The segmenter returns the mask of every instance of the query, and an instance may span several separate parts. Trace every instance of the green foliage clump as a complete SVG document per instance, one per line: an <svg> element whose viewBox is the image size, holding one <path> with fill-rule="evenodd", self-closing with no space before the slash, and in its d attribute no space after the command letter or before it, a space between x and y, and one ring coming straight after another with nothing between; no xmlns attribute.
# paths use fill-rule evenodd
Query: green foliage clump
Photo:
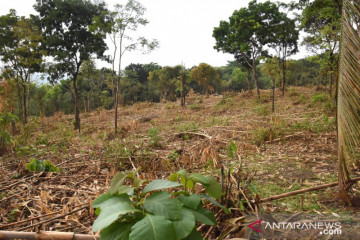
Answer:
<svg viewBox="0 0 360 240"><path fill-rule="evenodd" d="M47 145L49 142L48 138L43 134L39 134L41 135L37 136L35 143L37 145Z"/></svg>
<svg viewBox="0 0 360 240"><path fill-rule="evenodd" d="M9 125L13 122L19 121L18 120L18 118L14 115L10 113L4 113L0 115L0 155L4 153L9 145L11 144L11 138L10 134L7 129Z"/></svg>
<svg viewBox="0 0 360 240"><path fill-rule="evenodd" d="M290 128L294 130L305 130L317 133L329 131L334 131L336 126L335 123L335 118L333 117L329 117L325 114L323 114L322 118L320 118L316 120L313 122L311 122L307 119L301 122L296 122L291 125Z"/></svg>
<svg viewBox="0 0 360 240"><path fill-rule="evenodd" d="M180 154L175 150L173 150L167 157L170 161L174 161L180 157Z"/></svg>
<svg viewBox="0 0 360 240"><path fill-rule="evenodd" d="M262 106L255 108L254 112L255 111L257 115L262 116L266 116L270 114L270 111L268 107L266 106Z"/></svg>
<svg viewBox="0 0 360 240"><path fill-rule="evenodd" d="M160 135L159 137L160 130L158 128L154 127L153 127L148 130L148 135L150 138L151 139L150 144L155 147L159 147L161 145L160 142L162 139Z"/></svg>
<svg viewBox="0 0 360 240"><path fill-rule="evenodd" d="M323 93L319 94L316 94L312 96L312 103L323 102L325 102L328 98L328 96Z"/></svg>
<svg viewBox="0 0 360 240"><path fill-rule="evenodd" d="M197 131L199 128L199 126L197 122L191 121L193 122L187 122L178 126L177 125L177 130L180 132L193 131Z"/></svg>
<svg viewBox="0 0 360 240"><path fill-rule="evenodd" d="M214 109L217 110L225 111L229 109L231 107L235 105L235 101L233 97L229 95L227 95L223 96L214 106Z"/></svg>
<svg viewBox="0 0 360 240"><path fill-rule="evenodd" d="M54 166L51 162L47 160L43 161L38 159L33 158L27 165L27 169L30 171L47 172L59 172L60 170L58 167Z"/></svg>
<svg viewBox="0 0 360 240"><path fill-rule="evenodd" d="M204 108L200 105L198 104L191 104L190 106L189 104L189 109L196 111L198 111Z"/></svg>
<svg viewBox="0 0 360 240"><path fill-rule="evenodd" d="M263 144L266 141L270 140L270 128L261 127L257 127L252 133L252 140L254 144L259 145Z"/></svg>
<svg viewBox="0 0 360 240"><path fill-rule="evenodd" d="M205 199L222 208L228 213L228 210L215 201L212 197L219 199L222 194L220 185L214 177L204 176L198 173L189 175L183 170L175 173L170 176L170 181L164 180L154 180L142 188L143 185L149 181L137 178L137 172L133 171L121 172L117 173L111 181L110 190L96 198L92 205L96 210L98 217L93 223L92 230L97 231L101 230L101 239L127 239L138 240L147 239L151 240L156 239L202 239L201 234L196 231L196 221L208 225L216 225L216 220L214 214L203 207ZM194 193L195 187L197 183L203 186L207 194L198 194ZM182 186L181 190L175 192L163 191L170 188L175 189ZM180 177L180 183L176 182ZM131 182L132 184L125 184Z"/></svg>

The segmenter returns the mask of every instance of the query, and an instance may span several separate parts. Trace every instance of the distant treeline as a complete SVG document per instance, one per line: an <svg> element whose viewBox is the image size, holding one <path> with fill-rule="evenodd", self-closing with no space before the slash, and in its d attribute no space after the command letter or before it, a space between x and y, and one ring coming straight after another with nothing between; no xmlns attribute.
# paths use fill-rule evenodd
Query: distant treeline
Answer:
<svg viewBox="0 0 360 240"><path fill-rule="evenodd" d="M131 64L126 67L120 82L120 101L122 105L127 105L143 101L158 102L162 100L174 101L181 97L181 75L185 73L185 94L192 88L196 93L203 94L248 91L249 83L252 90L254 86L251 75L243 72L240 65L235 61L223 67L215 68L204 63L194 67L187 69L180 65L173 67L162 67L155 63L143 64ZM100 108L109 109L113 108L114 104L112 74L110 69L105 68L97 69L93 61L88 61L82 66L78 80L78 89L80 98L79 103L81 111L85 112ZM34 116L50 116L59 111L69 114L74 113L72 86L70 79L64 79L53 85L49 84L38 84L32 83L29 89L29 115ZM296 86L323 85L327 84L327 78L321 76L319 64L305 59L298 60L288 60L286 73L288 81L287 84ZM262 63L257 66L257 70L259 77L259 85L261 89L267 89L271 88L271 77L262 70L266 64ZM21 101L15 93L12 99L17 102L19 106L17 109L21 108ZM280 84L280 75L276 81ZM16 92L15 88L12 92Z"/></svg>

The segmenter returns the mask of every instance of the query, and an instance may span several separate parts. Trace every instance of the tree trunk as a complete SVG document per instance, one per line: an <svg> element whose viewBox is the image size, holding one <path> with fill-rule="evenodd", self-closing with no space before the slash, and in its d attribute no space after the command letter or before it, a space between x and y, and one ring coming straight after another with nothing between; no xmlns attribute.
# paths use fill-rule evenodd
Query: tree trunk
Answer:
<svg viewBox="0 0 360 240"><path fill-rule="evenodd" d="M333 58L333 54L334 53L330 52L330 70L331 74L330 72L329 87L329 95L332 96L332 92L333 78L334 73L333 72L333 64L334 60Z"/></svg>
<svg viewBox="0 0 360 240"><path fill-rule="evenodd" d="M15 136L15 132L16 128L15 129L16 125L15 127L15 121L12 121L11 124L11 130L12 136ZM11 114L14 114L14 109L11 103Z"/></svg>
<svg viewBox="0 0 360 240"><path fill-rule="evenodd" d="M23 91L23 123L26 124L27 124L27 102L26 104L27 95L26 84L22 83Z"/></svg>
<svg viewBox="0 0 360 240"><path fill-rule="evenodd" d="M286 58L283 58L282 65L282 78L283 76L282 83L282 97L284 97L285 90L286 76Z"/></svg>
<svg viewBox="0 0 360 240"><path fill-rule="evenodd" d="M273 75L272 80L272 111L274 114L275 108L275 78Z"/></svg>
<svg viewBox="0 0 360 240"><path fill-rule="evenodd" d="M90 112L90 96L88 95L90 95L88 92L87 99L88 112Z"/></svg>
<svg viewBox="0 0 360 240"><path fill-rule="evenodd" d="M185 106L185 100L184 85L184 76L181 76L181 106Z"/></svg>
<svg viewBox="0 0 360 240"><path fill-rule="evenodd" d="M252 67L254 80L256 88L258 98L260 98L260 93L258 84L258 80L256 72L256 66L254 60L253 63Z"/></svg>
<svg viewBox="0 0 360 240"><path fill-rule="evenodd" d="M74 129L79 131L80 134L80 113L78 104L78 91L76 82L77 76L76 76L74 77L73 78L74 96L74 112L75 116Z"/></svg>
<svg viewBox="0 0 360 240"><path fill-rule="evenodd" d="M250 92L251 91L251 87L250 76L251 72L249 71L247 71L247 77L248 91Z"/></svg>

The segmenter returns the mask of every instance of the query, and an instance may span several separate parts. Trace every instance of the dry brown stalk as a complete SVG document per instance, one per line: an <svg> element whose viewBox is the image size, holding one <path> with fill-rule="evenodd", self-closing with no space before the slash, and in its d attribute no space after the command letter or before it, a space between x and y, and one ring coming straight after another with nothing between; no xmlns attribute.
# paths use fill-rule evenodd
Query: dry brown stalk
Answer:
<svg viewBox="0 0 360 240"><path fill-rule="evenodd" d="M40 240L96 240L100 239L100 235L95 235L77 234L73 232L54 232L40 231L39 233L33 232L27 232L5 231L0 231L0 239L19 239Z"/></svg>
<svg viewBox="0 0 360 240"><path fill-rule="evenodd" d="M333 182L335 183L332 183L321 185L318 186L305 189L298 190L291 192L281 194L272 196L267 198L260 199L257 203L262 203L266 202L283 198L296 195L299 194L317 190L326 188L330 187L334 187L338 185L338 182ZM351 182L355 182L360 181L360 177L356 177L358 178L351 179Z"/></svg>

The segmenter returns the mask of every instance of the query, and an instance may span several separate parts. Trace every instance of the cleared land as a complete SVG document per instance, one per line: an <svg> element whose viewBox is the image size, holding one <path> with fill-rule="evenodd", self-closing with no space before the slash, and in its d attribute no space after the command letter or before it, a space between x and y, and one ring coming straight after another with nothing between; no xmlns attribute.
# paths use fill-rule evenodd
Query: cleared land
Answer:
<svg viewBox="0 0 360 240"><path fill-rule="evenodd" d="M226 216L218 211L218 219L221 224L215 228L201 228L203 234L214 237L226 233L237 237L236 230L230 233L231 223L224 220L242 216L250 208L238 188L238 184L250 202L258 196L261 198L336 181L337 177L336 135L335 131L334 104L327 93L313 88L289 88L284 99L276 95L275 113L271 113L270 91L262 91L262 98L258 99L246 93L212 96L204 96L192 94L187 98L187 106L183 109L178 102L152 103L140 103L120 109L120 133L115 135L113 129L113 111L100 110L81 114L82 124L81 135L71 129L73 116L60 114L47 118L32 119L26 128L18 131L18 147L0 158L0 230L18 230L29 231L40 230L73 231L79 233L89 233L96 215L90 206L95 197L107 190L112 176L118 171L140 168L140 175L145 179L166 178L172 173L184 168L189 172L200 172L221 178L221 168L224 169L224 188L232 188L222 202L233 209L232 214ZM359 206L345 208L337 202L330 202L336 197L336 188L321 190L261 204L262 210L268 212L296 212L301 211L318 214L334 214L351 213L359 210ZM48 160L62 170L58 173L48 173L28 172L26 165L33 158L41 160ZM237 150L232 159L228 153L230 140L235 143ZM353 167L354 177L360 176L360 170L354 161ZM359 193L360 183L355 186L355 193ZM229 182L227 175L228 168L232 171ZM80 208L81 210L65 215ZM59 218L45 222L55 217Z"/></svg>

